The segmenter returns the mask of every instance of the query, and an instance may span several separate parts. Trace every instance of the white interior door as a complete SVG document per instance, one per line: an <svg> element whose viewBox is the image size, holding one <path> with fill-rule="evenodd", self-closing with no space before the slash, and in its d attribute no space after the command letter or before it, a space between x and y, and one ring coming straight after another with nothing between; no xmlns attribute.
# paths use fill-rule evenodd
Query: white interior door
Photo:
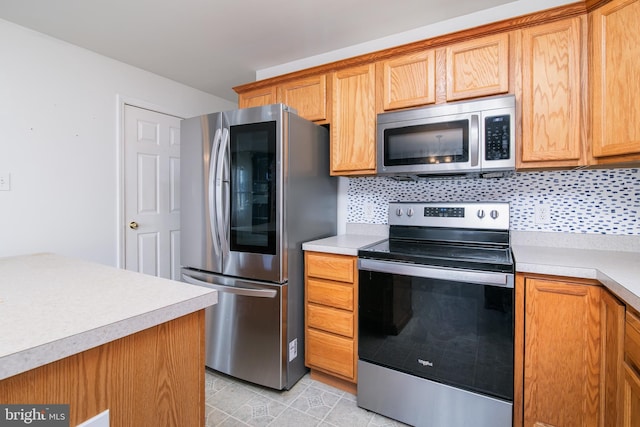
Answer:
<svg viewBox="0 0 640 427"><path fill-rule="evenodd" d="M125 105L124 118L124 184L125 201L124 205L125 231L125 269L147 274L179 280L180 268L180 118L136 107Z"/></svg>

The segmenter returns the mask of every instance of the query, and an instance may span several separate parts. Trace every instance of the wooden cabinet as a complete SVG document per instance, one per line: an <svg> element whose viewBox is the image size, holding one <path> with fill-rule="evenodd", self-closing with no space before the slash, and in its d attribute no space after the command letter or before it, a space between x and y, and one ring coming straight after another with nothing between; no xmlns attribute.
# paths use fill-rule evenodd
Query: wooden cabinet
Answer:
<svg viewBox="0 0 640 427"><path fill-rule="evenodd" d="M308 120L318 122L327 122L329 118L327 106L327 78L325 74L300 79L285 83L277 86L277 102L285 104L297 110L298 115Z"/></svg>
<svg viewBox="0 0 640 427"><path fill-rule="evenodd" d="M603 289L601 293L600 307L601 325L601 387L600 391L601 409L601 427L618 427L620 423L620 415L622 404L622 387L624 352L625 310L625 305L607 291Z"/></svg>
<svg viewBox="0 0 640 427"><path fill-rule="evenodd" d="M281 84L258 89L246 92L240 93L239 98L239 108L245 108L261 106L276 103L283 103L295 109L300 116L308 120L323 123L327 122L329 118L329 113L327 99L327 79L326 75L317 75L286 82Z"/></svg>
<svg viewBox="0 0 640 427"><path fill-rule="evenodd" d="M536 167L572 167L586 164L587 160L585 143L586 135L583 117L582 98L582 69L583 51L587 47L581 35L585 18L578 17L544 25L540 25L522 30L521 68L522 84L521 102L522 136L518 152L518 168Z"/></svg>
<svg viewBox="0 0 640 427"><path fill-rule="evenodd" d="M330 169L331 175L359 175L374 174L376 170L376 157L375 134L376 123L375 102L375 65L371 64L359 66L337 71L332 73L332 103Z"/></svg>
<svg viewBox="0 0 640 427"><path fill-rule="evenodd" d="M109 408L111 426L205 426L205 375L204 368L205 348L204 343L205 337L204 310L195 312L90 349L0 381L0 401L4 404L70 404L69 425L76 426Z"/></svg>
<svg viewBox="0 0 640 427"><path fill-rule="evenodd" d="M378 62L376 66L377 92L377 100L378 106L376 110L380 112L403 108L432 104L436 102L436 77L435 50L431 49L425 51L393 58Z"/></svg>
<svg viewBox="0 0 640 427"><path fill-rule="evenodd" d="M523 388L524 426L597 426L600 420L600 372L601 368L600 339L600 287L585 281L562 280L540 277L526 277L518 282L524 287L524 328L516 333L524 333ZM520 407L516 401L515 408Z"/></svg>
<svg viewBox="0 0 640 427"><path fill-rule="evenodd" d="M258 89L252 91L246 92L239 94L238 101L239 108L247 108L261 106L276 103L276 90L275 86L273 87L269 87Z"/></svg>
<svg viewBox="0 0 640 427"><path fill-rule="evenodd" d="M305 363L311 370L314 378L353 393L356 389L357 373L357 257L313 252L305 252Z"/></svg>
<svg viewBox="0 0 640 427"><path fill-rule="evenodd" d="M640 91L640 0L613 0L592 12L590 17L591 39L590 81L591 89L591 133L594 163L613 163L632 160L640 160L640 108L638 108L638 98Z"/></svg>
<svg viewBox="0 0 640 427"><path fill-rule="evenodd" d="M496 34L498 35L479 38L451 45L446 48L446 101L451 101L482 96L493 95L509 92L509 33Z"/></svg>
<svg viewBox="0 0 640 427"><path fill-rule="evenodd" d="M624 369L622 415L622 421L621 425L625 427L640 427L640 318L633 313L627 311L626 318L625 341L625 358Z"/></svg>

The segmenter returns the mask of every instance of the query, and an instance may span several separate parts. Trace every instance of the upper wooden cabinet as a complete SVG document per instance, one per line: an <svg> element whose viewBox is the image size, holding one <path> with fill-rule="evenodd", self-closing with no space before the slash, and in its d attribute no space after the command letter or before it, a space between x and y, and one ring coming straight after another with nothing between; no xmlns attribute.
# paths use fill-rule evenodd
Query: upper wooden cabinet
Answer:
<svg viewBox="0 0 640 427"><path fill-rule="evenodd" d="M640 160L640 108L638 108L638 96L640 96L640 0L614 0L591 12L591 36L592 44L590 76L591 88L591 130L594 163L611 163L630 160Z"/></svg>
<svg viewBox="0 0 640 427"><path fill-rule="evenodd" d="M376 123L375 100L375 64L370 64L337 71L332 73L332 107L330 157L330 175L356 175L375 174L376 165L375 127Z"/></svg>
<svg viewBox="0 0 640 427"><path fill-rule="evenodd" d="M276 86L271 86L241 93L239 96L239 108L246 108L267 105L275 103L283 103L295 109L301 117L311 121L320 122L326 122L329 118L327 106L327 80L326 75L319 75L286 82Z"/></svg>
<svg viewBox="0 0 640 427"><path fill-rule="evenodd" d="M318 122L327 121L329 117L327 107L327 79L325 74L300 79L285 83L277 86L277 102L285 104L297 110L298 114L302 117L308 120Z"/></svg>
<svg viewBox="0 0 640 427"><path fill-rule="evenodd" d="M509 91L509 33L503 33L493 36L484 37L451 45L446 48L446 101L451 101L483 96L505 93Z"/></svg>
<svg viewBox="0 0 640 427"><path fill-rule="evenodd" d="M562 167L585 165L587 159L585 145L586 136L582 111L582 57L586 44L581 36L585 18L578 17L544 25L540 25L522 30L521 68L522 84L521 102L522 134L521 142L518 146L518 168Z"/></svg>
<svg viewBox="0 0 640 427"><path fill-rule="evenodd" d="M378 112L436 103L436 79L435 50L431 49L421 52L402 56L378 62L376 68Z"/></svg>
<svg viewBox="0 0 640 427"><path fill-rule="evenodd" d="M276 90L275 86L273 87L268 87L246 92L239 94L238 101L239 108L247 108L261 106L276 103Z"/></svg>

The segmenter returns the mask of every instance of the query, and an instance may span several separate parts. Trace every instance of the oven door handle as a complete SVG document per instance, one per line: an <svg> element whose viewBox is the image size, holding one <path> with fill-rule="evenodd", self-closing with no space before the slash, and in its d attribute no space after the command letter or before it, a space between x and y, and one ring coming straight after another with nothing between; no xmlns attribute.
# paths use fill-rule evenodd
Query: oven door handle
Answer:
<svg viewBox="0 0 640 427"><path fill-rule="evenodd" d="M510 273L489 272L444 268L438 268L420 265L391 261L384 261L359 258L358 263L359 270L364 271L373 271L377 272L443 280L469 283L483 285L489 285L510 288L514 288L514 276Z"/></svg>

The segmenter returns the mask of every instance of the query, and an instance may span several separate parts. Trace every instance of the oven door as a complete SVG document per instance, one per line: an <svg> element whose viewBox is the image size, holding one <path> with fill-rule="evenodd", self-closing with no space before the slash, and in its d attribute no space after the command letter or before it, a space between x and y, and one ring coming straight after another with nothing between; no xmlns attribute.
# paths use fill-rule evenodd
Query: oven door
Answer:
<svg viewBox="0 0 640 427"><path fill-rule="evenodd" d="M359 359L370 363L458 388L508 401L513 401L514 307L513 274L437 268L391 261L383 261L360 258L359 263Z"/></svg>

